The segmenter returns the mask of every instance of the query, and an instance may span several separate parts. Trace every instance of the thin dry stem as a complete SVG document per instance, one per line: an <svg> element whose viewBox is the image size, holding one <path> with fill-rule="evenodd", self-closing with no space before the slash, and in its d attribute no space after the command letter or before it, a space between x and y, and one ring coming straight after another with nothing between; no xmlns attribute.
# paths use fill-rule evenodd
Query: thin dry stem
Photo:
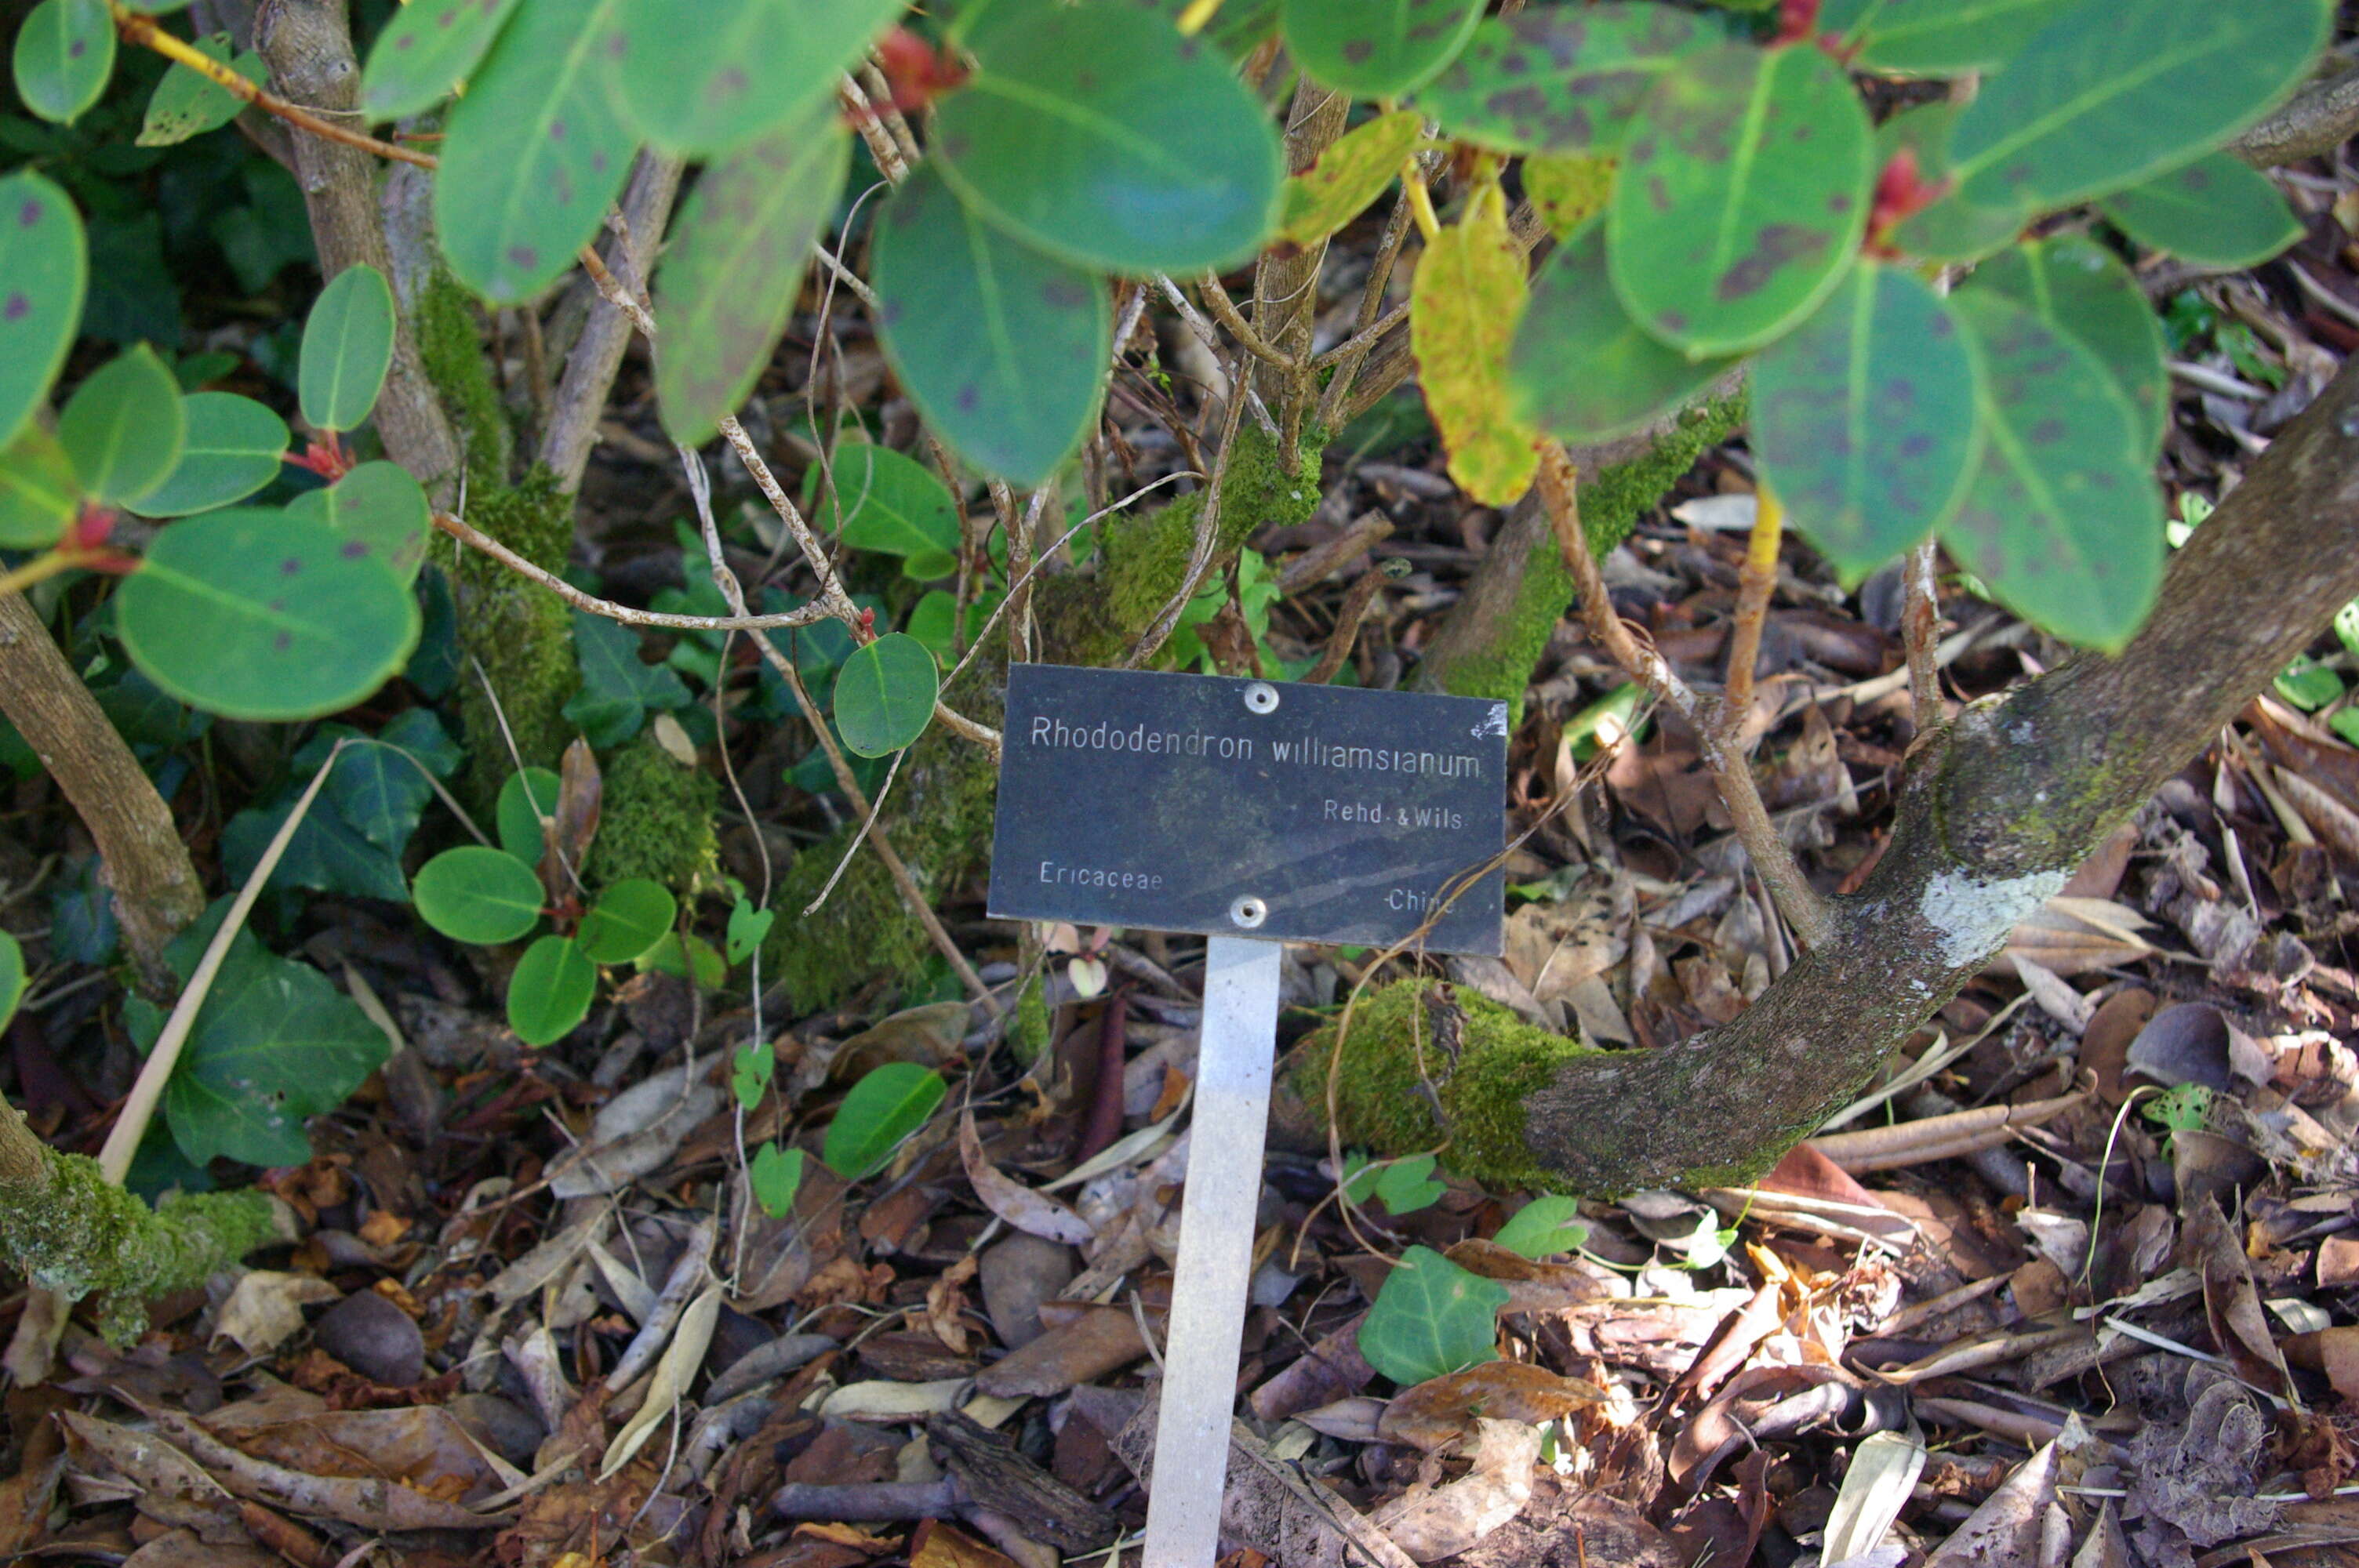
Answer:
<svg viewBox="0 0 2359 1568"><path fill-rule="evenodd" d="M1200 508L1188 568L1170 600L1125 654L1119 667L1136 669L1154 655L1171 634L1211 564L1217 539L1224 479L1235 443L1244 404L1251 395L1245 380L1246 371L1242 350L1229 370L1234 390L1225 413L1224 427L1203 507Z"/></svg>
<svg viewBox="0 0 2359 1568"><path fill-rule="evenodd" d="M439 168L439 160L432 155L378 139L321 118L308 111L254 84L244 76L159 27L151 16L127 11L117 0L110 0L117 30L125 41L147 49L188 68L255 107L313 135L385 157L429 169Z"/></svg>
<svg viewBox="0 0 2359 1568"><path fill-rule="evenodd" d="M669 613L637 609L592 596L556 575L544 570L453 514L438 512L431 515L437 528L553 592L578 610L628 624L659 629L728 633L807 626L836 617L834 612L816 601L789 611L758 615L716 617Z"/></svg>
<svg viewBox="0 0 2359 1568"><path fill-rule="evenodd" d="M1939 676L1940 662L1938 650L1939 617L1936 570L1937 544L1930 537L1909 552L1904 567L1906 593L1902 624L1914 723L1920 735L1942 722L1944 713Z"/></svg>
<svg viewBox="0 0 2359 1568"><path fill-rule="evenodd" d="M1752 705L1761 641L1771 595L1774 589L1783 527L1782 507L1765 483L1756 493L1756 513L1741 573L1725 677L1723 708L1728 725L1742 726Z"/></svg>
<svg viewBox="0 0 2359 1568"><path fill-rule="evenodd" d="M1301 367L1298 361L1267 341L1240 313L1216 275L1208 271L1200 280L1200 288L1213 317L1255 356L1290 373L1299 373Z"/></svg>

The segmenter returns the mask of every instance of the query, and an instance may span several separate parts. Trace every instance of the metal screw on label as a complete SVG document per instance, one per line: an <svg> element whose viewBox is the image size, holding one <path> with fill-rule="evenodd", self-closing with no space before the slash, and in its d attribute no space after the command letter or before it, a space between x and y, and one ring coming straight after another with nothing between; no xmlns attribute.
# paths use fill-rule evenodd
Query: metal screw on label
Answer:
<svg viewBox="0 0 2359 1568"><path fill-rule="evenodd" d="M1247 686L1244 693L1244 703L1251 712L1263 715L1275 711L1279 705L1279 695L1275 686L1264 681L1256 681Z"/></svg>
<svg viewBox="0 0 2359 1568"><path fill-rule="evenodd" d="M1260 926L1267 916L1267 907L1261 899L1249 895L1239 898L1233 903L1229 912L1232 922L1240 928L1251 929Z"/></svg>

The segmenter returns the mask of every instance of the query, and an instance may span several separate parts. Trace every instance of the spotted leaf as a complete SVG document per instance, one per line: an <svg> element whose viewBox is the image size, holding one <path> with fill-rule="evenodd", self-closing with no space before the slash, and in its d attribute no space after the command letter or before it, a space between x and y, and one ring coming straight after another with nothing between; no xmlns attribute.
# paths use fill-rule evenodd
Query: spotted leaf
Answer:
<svg viewBox="0 0 2359 1568"><path fill-rule="evenodd" d="M848 136L831 107L759 139L709 166L690 193L657 275L655 302L664 335L657 363L658 397L666 430L677 442L701 446L745 400L769 360L795 307L814 242L834 213L848 162Z"/></svg>
<svg viewBox="0 0 2359 1568"><path fill-rule="evenodd" d="M2202 266L2236 270L2259 265L2300 239L2304 230L2274 183L2263 173L2230 156L2216 153L2106 199L2102 205L2106 215L2139 243Z"/></svg>
<svg viewBox="0 0 2359 1568"><path fill-rule="evenodd" d="M1508 505L1528 488L1538 462L1534 432L1511 411L1507 380L1508 353L1527 297L1523 256L1506 225L1504 198L1495 184L1478 192L1465 219L1429 241L1413 277L1410 313L1412 345L1428 408L1448 449L1450 474L1472 499L1487 505Z"/></svg>
<svg viewBox="0 0 2359 1568"><path fill-rule="evenodd" d="M1623 165L1607 214L1609 264L1615 288L1636 320L1662 340L1691 356L1734 353L1762 345L1799 322L1836 287L1855 254L1868 211L1873 136L1864 111L1843 72L1821 52L1807 46L1768 49L1726 44L1683 57L1672 65L1649 95L1624 150Z"/></svg>
<svg viewBox="0 0 2359 1568"><path fill-rule="evenodd" d="M1984 450L1961 508L1940 532L1952 552L2011 608L2033 624L2069 640L2109 650L2120 647L2146 617L2159 589L2165 553L2161 507L2149 466L2133 456L2132 408L2094 355L1996 291L1965 290L1952 301L1982 362Z"/></svg>
<svg viewBox="0 0 2359 1568"><path fill-rule="evenodd" d="M1608 277L1602 225L1592 223L1559 246L1535 278L1509 359L1509 373L1517 417L1570 444L1596 443L1636 429L1690 399L1723 375L1735 362L1732 357L1691 361L1642 330L1625 309Z"/></svg>
<svg viewBox="0 0 2359 1568"><path fill-rule="evenodd" d="M1376 5L1363 0L1282 0L1280 27L1295 62L1320 83L1361 97L1391 97L1412 90L1435 75L1459 52L1485 9L1482 0L1398 0Z"/></svg>
<svg viewBox="0 0 2359 1568"><path fill-rule="evenodd" d="M495 303L513 303L535 294L564 272L577 249L593 238L626 176L636 141L614 105L605 61L599 55L622 0L525 0L448 118L434 189L436 220L446 257L458 279Z"/></svg>
<svg viewBox="0 0 2359 1568"><path fill-rule="evenodd" d="M905 0L737 0L717 6L709 0L625 0L614 16L607 47L625 109L650 142L675 154L712 155L737 148L832 101L836 81L900 11Z"/></svg>
<svg viewBox="0 0 2359 1568"><path fill-rule="evenodd" d="M1552 233L1561 240L1603 211L1612 191L1617 161L1612 155L1575 154L1527 156L1519 168L1525 194Z"/></svg>
<svg viewBox="0 0 2359 1568"><path fill-rule="evenodd" d="M1862 66L1894 74L1940 75L2002 70L2030 38L2082 0L1828 0L1818 16L1818 31L1857 51L1853 58Z"/></svg>
<svg viewBox="0 0 2359 1568"><path fill-rule="evenodd" d="M2033 312L2050 331L2072 340L2094 357L2132 411L2133 457L2148 463L2160 452L2171 404L2163 329L2133 274L2116 255L2085 236L2064 235L2044 242L2031 242L2001 254L1978 267L1966 287L1966 292L1994 292Z"/></svg>
<svg viewBox="0 0 2359 1568"><path fill-rule="evenodd" d="M245 108L245 100L189 66L176 61L167 70L149 98L136 145L144 146L172 146L227 124ZM268 68L255 50L234 53L230 35L224 32L196 38L193 46L209 59L230 67L256 87L267 84Z"/></svg>
<svg viewBox="0 0 2359 1568"><path fill-rule="evenodd" d="M1718 29L1694 15L1663 5L1607 2L1593 5L1543 5L1481 23L1459 58L1417 95L1417 104L1453 136L1503 151L1527 154L1612 151L1621 144L1642 102L1676 59L1718 39Z"/></svg>
<svg viewBox="0 0 2359 1568"><path fill-rule="evenodd" d="M386 563L403 583L413 581L423 564L430 528L429 503L418 481L397 463L380 460L360 464L329 487L306 492L288 503L288 515L323 524L345 542L345 549L356 557L363 554Z"/></svg>
<svg viewBox="0 0 2359 1568"><path fill-rule="evenodd" d="M969 460L1017 484L1042 481L1080 441L1094 418L1112 350L1111 313L1103 277L1041 254L1002 232L956 199L929 159L893 193L877 218L871 265L882 344L906 390L929 424Z"/></svg>
<svg viewBox="0 0 2359 1568"><path fill-rule="evenodd" d="M81 218L64 191L42 176L27 170L0 180L0 447L12 441L47 395L78 330L88 284L87 249Z"/></svg>
<svg viewBox="0 0 2359 1568"><path fill-rule="evenodd" d="M262 509L233 509L180 521L162 529L114 598L118 632L135 664L166 693L205 711L240 719L289 720L334 712L368 696L403 665L418 639L420 620L416 600L389 567L323 524Z"/></svg>
<svg viewBox="0 0 2359 1568"><path fill-rule="evenodd" d="M98 101L111 76L116 54L116 38L105 0L42 0L22 17L12 57L15 84L25 106L46 120L70 124Z"/></svg>
<svg viewBox="0 0 2359 1568"><path fill-rule="evenodd" d="M1401 111L1378 116L1348 132L1327 149L1310 168L1287 179L1277 237L1299 247L1312 245L1343 227L1366 209L1397 176L1422 135L1422 116L1413 112Z"/></svg>
<svg viewBox="0 0 2359 1568"><path fill-rule="evenodd" d="M373 118L388 119L416 114L449 96L475 69L496 38L518 0L414 0L398 9L378 35L363 72L362 106Z"/></svg>
<svg viewBox="0 0 2359 1568"><path fill-rule="evenodd" d="M1926 284L1904 271L1863 261L1804 324L1760 353L1752 372L1751 441L1762 472L1804 537L1848 577L1857 578L1925 537L1950 515L1962 498L1980 447L1974 367L1967 345L1948 307Z"/></svg>

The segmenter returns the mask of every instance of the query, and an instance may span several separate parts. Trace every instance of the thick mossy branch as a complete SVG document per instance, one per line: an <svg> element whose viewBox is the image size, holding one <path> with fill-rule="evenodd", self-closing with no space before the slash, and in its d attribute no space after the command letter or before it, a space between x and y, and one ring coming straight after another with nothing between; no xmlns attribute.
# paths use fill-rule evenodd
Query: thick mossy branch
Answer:
<svg viewBox="0 0 2359 1568"><path fill-rule="evenodd" d="M1415 679L1419 688L1508 701L1519 723L1522 700L1550 637L1578 595L1537 498L1528 498L1510 514L1467 594L1429 649ZM1705 451L1727 438L1743 421L1744 399L1734 395L1691 407L1639 456L1582 475L1581 518L1593 549L1601 560L1626 539L1638 522Z"/></svg>
<svg viewBox="0 0 2359 1568"><path fill-rule="evenodd" d="M601 823L588 856L585 876L593 888L633 878L649 879L684 895L718 863L714 813L719 800L719 780L699 769L682 765L649 736L644 735L609 758L603 768Z"/></svg>
<svg viewBox="0 0 2359 1568"><path fill-rule="evenodd" d="M462 648L482 665L497 708L471 664L461 671L460 688L464 741L470 762L464 784L471 808L488 809L516 762L554 768L575 730L561 710L581 686L569 608L560 599L479 552L466 551L457 560L452 579ZM549 470L538 468L518 484L470 494L467 518L473 525L552 574L563 571L573 532L573 498L560 492Z"/></svg>
<svg viewBox="0 0 2359 1568"><path fill-rule="evenodd" d="M415 328L421 361L464 448L470 491L475 499L498 491L506 484L515 436L502 405L482 344L471 296L445 269L438 265L427 277L415 311Z"/></svg>
<svg viewBox="0 0 2359 1568"><path fill-rule="evenodd" d="M34 1282L72 1299L93 1298L100 1331L116 1344L127 1343L145 1327L145 1303L154 1297L197 1285L262 1244L280 1238L276 1206L267 1195L255 1191L169 1196L154 1211L126 1190L107 1181L95 1160L43 1148L38 1175L0 1184L0 1245Z"/></svg>
<svg viewBox="0 0 2359 1568"><path fill-rule="evenodd" d="M1527 1022L1467 989L1419 979L1400 981L1365 995L1354 1010L1337 1078L1337 1114L1342 1142L1390 1157L1424 1152L1448 1141L1441 1160L1450 1169L1497 1188L1533 1188L1550 1184L1527 1146L1525 1104L1567 1061L1596 1052ZM1324 1148L1326 1088L1339 1025L1330 1024L1297 1045L1281 1065L1272 1115L1272 1138L1299 1147Z"/></svg>

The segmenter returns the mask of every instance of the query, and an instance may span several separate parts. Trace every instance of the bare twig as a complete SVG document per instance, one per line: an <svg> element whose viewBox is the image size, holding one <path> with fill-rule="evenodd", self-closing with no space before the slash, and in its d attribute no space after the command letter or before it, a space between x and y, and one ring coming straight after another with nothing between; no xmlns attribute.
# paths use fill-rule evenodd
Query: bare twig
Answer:
<svg viewBox="0 0 2359 1568"><path fill-rule="evenodd" d="M1386 579L1384 571L1372 568L1353 583L1347 591L1335 625L1319 662L1302 677L1308 684L1323 684L1332 679L1349 657L1362 622L1376 603Z"/></svg>
<svg viewBox="0 0 2359 1568"><path fill-rule="evenodd" d="M635 323L602 292L566 361L540 446L540 460L557 475L560 490L577 490L596 440L599 417L611 390ZM623 200L624 231L612 241L611 252L635 287L644 279L677 195L683 162L651 152L643 153Z"/></svg>
<svg viewBox="0 0 2359 1568"><path fill-rule="evenodd" d="M880 114L858 81L847 72L839 82L838 96L853 126L866 146L878 170L896 185L907 178L909 165Z"/></svg>
<svg viewBox="0 0 2359 1568"><path fill-rule="evenodd" d="M1396 327L1397 313L1379 316L1388 291L1392 269L1404 245L1413 213L1406 192L1396 202L1372 262L1352 337L1334 351L1334 372L1321 395L1316 417L1321 426L1331 430L1342 427L1339 413L1352 393L1361 367L1377 342Z"/></svg>
<svg viewBox="0 0 2359 1568"><path fill-rule="evenodd" d="M698 616L641 610L589 595L562 578L543 569L453 514L438 512L431 515L436 526L449 535L496 559L501 564L553 592L577 609L626 624L670 630L730 633L806 626L838 616L828 608L814 601L792 611L767 614L738 616Z"/></svg>
<svg viewBox="0 0 2359 1568"><path fill-rule="evenodd" d="M1215 274L1208 271L1200 279L1200 288L1213 317L1254 355L1270 364L1291 373L1299 373L1302 366L1298 361L1266 341L1241 315Z"/></svg>
<svg viewBox="0 0 2359 1568"><path fill-rule="evenodd" d="M1727 724L1742 727L1752 705L1759 650L1770 599L1774 589L1783 529L1782 507L1766 483L1757 490L1756 515L1741 572L1723 689L1723 708Z"/></svg>
<svg viewBox="0 0 2359 1568"><path fill-rule="evenodd" d="M1915 729L1921 735L1940 723L1943 717L1938 663L1939 614L1936 568L1937 544L1930 537L1909 552L1904 563L1905 594L1902 626Z"/></svg>

